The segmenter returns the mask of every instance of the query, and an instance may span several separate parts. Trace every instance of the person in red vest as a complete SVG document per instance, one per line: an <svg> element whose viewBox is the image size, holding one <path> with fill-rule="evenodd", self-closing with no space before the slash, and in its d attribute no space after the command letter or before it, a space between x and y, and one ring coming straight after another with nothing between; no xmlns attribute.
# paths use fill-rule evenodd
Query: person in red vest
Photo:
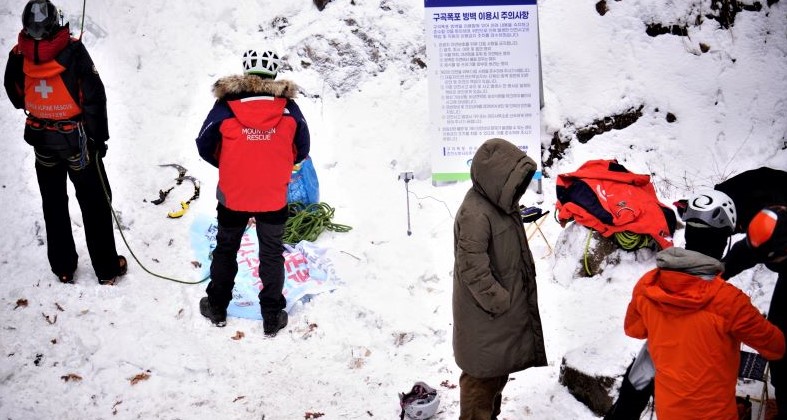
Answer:
<svg viewBox="0 0 787 420"><path fill-rule="evenodd" d="M243 56L244 74L224 77L215 82L213 89L216 100L204 123L196 140L200 157L220 170L217 191L218 230L210 270L211 280L206 289L207 296L200 299L200 313L221 328L226 325L226 315L238 269L237 254L250 218L255 218L259 246L259 276L263 286L259 296L264 333L271 338L287 325L286 300L282 293L284 282L283 236L285 223L288 217L287 192L293 166L306 159L310 150L310 136L306 120L294 100L298 90L297 84L286 80L275 80L282 63L278 55L270 51L248 50Z"/></svg>
<svg viewBox="0 0 787 420"><path fill-rule="evenodd" d="M624 326L625 333L634 338L645 339L655 367L655 412L659 420L682 419L737 420L736 391L741 343L747 344L769 360L781 360L785 351L785 335L766 319L751 302L748 296L720 276L724 266L719 260L685 248L673 247L657 253L656 268L643 275L635 286L625 317Z"/></svg>
<svg viewBox="0 0 787 420"><path fill-rule="evenodd" d="M10 52L5 72L4 84L8 97L17 109L23 109L27 115L24 140L34 148L36 173L41 196L46 232L48 258L52 271L62 283L72 283L78 262L78 256L72 233L69 211L66 178L71 179L81 211L87 246L93 269L100 284L111 285L127 271L127 260L116 252L111 205L111 190L102 160L107 150L108 131L105 89L91 58L81 40L71 38L68 24L62 25L60 11L49 0L31 0L26 5L22 13L23 28L19 34L17 43Z"/></svg>

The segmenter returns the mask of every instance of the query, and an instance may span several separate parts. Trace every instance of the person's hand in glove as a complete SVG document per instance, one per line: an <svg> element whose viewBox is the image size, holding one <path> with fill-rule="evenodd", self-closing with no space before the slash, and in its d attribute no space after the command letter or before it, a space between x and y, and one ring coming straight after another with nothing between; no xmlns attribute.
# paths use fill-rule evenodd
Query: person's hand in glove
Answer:
<svg viewBox="0 0 787 420"><path fill-rule="evenodd" d="M108 147L105 141L99 141L92 139L90 140L93 144L96 152L100 158L105 158Z"/></svg>

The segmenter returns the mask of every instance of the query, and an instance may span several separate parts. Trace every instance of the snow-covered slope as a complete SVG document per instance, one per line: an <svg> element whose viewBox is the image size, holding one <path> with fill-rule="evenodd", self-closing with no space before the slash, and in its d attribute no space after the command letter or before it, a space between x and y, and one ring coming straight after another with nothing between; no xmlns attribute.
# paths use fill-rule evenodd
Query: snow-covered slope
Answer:
<svg viewBox="0 0 787 420"><path fill-rule="evenodd" d="M422 1L333 0L321 12L309 2L235 1L147 2L112 0L87 3L84 40L107 87L111 136L106 163L123 234L117 233L118 250L144 264L131 261L129 273L116 287L98 287L90 268L76 199L70 209L81 258L75 286L60 285L49 271L32 150L22 139L23 113L0 100L0 151L6 162L0 168L3 233L0 256L0 416L13 419L65 418L226 419L340 419L393 418L399 415L398 396L419 379L438 389L442 402L437 420L458 417L458 373L451 350L452 218L469 184L431 186ZM545 171L544 196L528 192L522 204L554 206L554 175L573 170L590 158L616 158L633 172L650 173L665 204L745 169L766 165L787 170L787 26L787 3L777 2L758 11L740 11L729 29L704 16L715 13L706 2L679 0L666 7L639 0L609 2L603 15L590 2L539 1L545 107L542 112ZM145 271L192 281L201 279L187 235L196 215L214 213L216 170L199 159L193 141L213 101L211 85L220 76L241 72L240 55L248 48L276 48L289 65L280 75L302 86L300 105L311 127L313 157L320 179L321 199L336 208L335 222L353 226L349 233L325 233L316 243L328 250L344 286L296 307L286 330L273 339L263 339L261 322L232 318L225 329L214 328L197 311L205 284L188 286L156 278ZM601 373L620 372L640 344L622 335L622 319L632 286L653 260L628 254L600 277L577 277L575 255L565 247L552 252L538 234L530 242L537 261L540 305L550 366L513 374L504 394L502 419L591 419L596 417L558 382L560 363L565 354L584 355ZM176 175L165 163L180 163L203 182L203 194L182 219L166 219L166 210L149 203ZM0 4L0 47L7 51L15 44L24 0ZM735 280L760 308L767 308L774 277L762 269ZM625 114L638 110L626 128L600 132L582 144L576 134L609 117ZM646 34L653 23L686 26L687 36ZM58 1L75 29L79 26L82 2ZM413 171L409 211L412 235L407 235L406 185L396 177L403 171ZM567 231L548 219L541 228L553 247ZM192 188L186 184L171 194L188 198ZM621 356L595 358L611 349Z"/></svg>

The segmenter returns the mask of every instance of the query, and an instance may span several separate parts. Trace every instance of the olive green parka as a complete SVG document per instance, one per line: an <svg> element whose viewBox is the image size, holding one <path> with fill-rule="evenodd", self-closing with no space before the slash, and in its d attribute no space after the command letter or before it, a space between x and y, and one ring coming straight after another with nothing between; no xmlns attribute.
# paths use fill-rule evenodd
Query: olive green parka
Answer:
<svg viewBox="0 0 787 420"><path fill-rule="evenodd" d="M489 139L479 148L472 161L470 172L472 184L457 213L454 228L453 350L456 362L463 372L477 378L488 378L502 376L531 367L545 366L547 362L537 298L536 272L533 259L519 213L519 201L537 169L536 163L510 142L500 139Z"/></svg>

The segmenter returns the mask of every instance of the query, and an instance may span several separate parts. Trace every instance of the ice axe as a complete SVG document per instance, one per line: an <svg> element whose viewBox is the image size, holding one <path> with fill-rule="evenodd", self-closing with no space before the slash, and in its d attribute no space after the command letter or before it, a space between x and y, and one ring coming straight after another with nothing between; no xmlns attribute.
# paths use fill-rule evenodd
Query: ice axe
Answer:
<svg viewBox="0 0 787 420"><path fill-rule="evenodd" d="M409 181L413 179L413 172L402 172L398 177L399 180L403 180L405 183L406 196L407 208L407 235L409 236L412 234L410 222L410 218L409 195Z"/></svg>
<svg viewBox="0 0 787 420"><path fill-rule="evenodd" d="M168 164L162 164L158 167L174 167L178 172L178 176L176 179L176 185L181 185L185 176L187 169L179 164L173 163ZM159 198L151 200L151 203L158 205L164 202L169 193L176 187L173 186L166 190L159 190Z"/></svg>
<svg viewBox="0 0 787 420"><path fill-rule="evenodd" d="M181 209L167 213L168 218L179 218L183 216L188 209L191 202L199 198L200 192L200 182L195 178L191 176L179 176L176 180L178 184L181 184L184 180L188 180L192 182L194 188L194 192L191 198L186 201L180 201Z"/></svg>

